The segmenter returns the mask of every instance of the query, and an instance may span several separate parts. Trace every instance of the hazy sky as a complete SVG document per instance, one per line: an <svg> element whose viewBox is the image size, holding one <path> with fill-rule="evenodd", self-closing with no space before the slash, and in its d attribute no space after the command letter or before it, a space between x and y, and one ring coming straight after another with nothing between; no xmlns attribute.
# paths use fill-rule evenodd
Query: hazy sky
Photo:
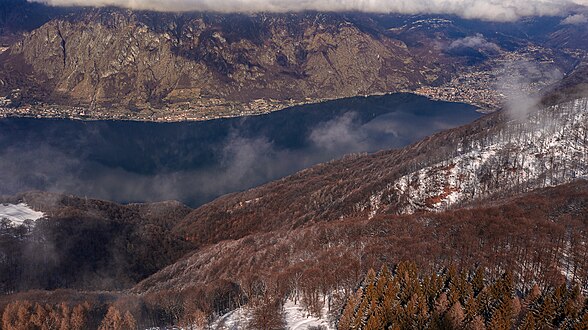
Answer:
<svg viewBox="0 0 588 330"><path fill-rule="evenodd" d="M499 21L509 21L528 16L565 15L571 14L580 7L588 6L588 0L28 0L59 6L77 5L92 6L117 6L136 9L145 9L163 11L206 11L229 12L285 12L309 10L324 11L358 11L384 13L427 14L455 14L465 18L470 18Z"/></svg>

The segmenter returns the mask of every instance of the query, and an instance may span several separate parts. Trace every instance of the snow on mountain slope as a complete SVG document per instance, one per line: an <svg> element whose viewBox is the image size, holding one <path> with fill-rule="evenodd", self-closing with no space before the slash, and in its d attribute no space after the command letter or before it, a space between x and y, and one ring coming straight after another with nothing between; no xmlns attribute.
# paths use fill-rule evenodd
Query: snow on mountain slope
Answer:
<svg viewBox="0 0 588 330"><path fill-rule="evenodd" d="M319 318L309 315L300 304L296 304L291 300L287 300L284 306L284 310L286 325L286 329L291 330L305 330L310 328L328 330L334 329L330 324L324 315L327 315L327 305L323 310L323 317ZM251 318L251 312L245 307L243 307L232 311L220 317L212 326L213 329L222 330L228 330L245 329Z"/></svg>
<svg viewBox="0 0 588 330"><path fill-rule="evenodd" d="M0 219L7 219L12 222L13 225L17 226L22 224L26 220L37 220L44 217L44 213L36 211L30 208L27 204L23 203L17 204L0 204Z"/></svg>
<svg viewBox="0 0 588 330"><path fill-rule="evenodd" d="M468 125L435 134L404 148L363 155L355 155L309 168L296 174L241 193L226 195L191 212L173 230L198 246L216 243L228 239L238 239L256 232L269 232L286 228L294 228L314 222L331 221L338 219L372 217L378 214L403 214L427 211L436 211L478 202L486 198L508 197L534 189L566 183L588 175L588 97L538 109L526 118L516 119L505 110L484 117Z"/></svg>
<svg viewBox="0 0 588 330"><path fill-rule="evenodd" d="M383 210L382 205L393 205L396 213L413 213L419 211L437 211L461 203L473 201L485 197L508 192L523 192L538 188L566 183L575 179L588 176L588 97L542 109L531 115L526 119L512 119L499 127L491 130L482 138L473 139L463 138L457 146L453 153L444 160L405 175L387 185L384 190L375 192L370 200L370 217Z"/></svg>
<svg viewBox="0 0 588 330"><path fill-rule="evenodd" d="M329 330L334 329L327 320L325 316L319 318L308 315L308 312L305 311L302 306L295 304L292 300L288 300L284 305L284 309L286 314L287 329L292 330L303 330L311 328L311 327L315 329L318 328L325 330ZM322 314L326 316L327 310L326 305Z"/></svg>

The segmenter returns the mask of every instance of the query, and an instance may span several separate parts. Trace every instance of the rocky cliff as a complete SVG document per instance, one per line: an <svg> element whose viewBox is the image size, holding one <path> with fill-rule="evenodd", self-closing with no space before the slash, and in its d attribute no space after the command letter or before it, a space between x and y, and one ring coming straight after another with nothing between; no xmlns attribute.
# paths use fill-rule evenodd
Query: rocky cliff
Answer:
<svg viewBox="0 0 588 330"><path fill-rule="evenodd" d="M480 104L491 102L494 108L501 106L491 97L510 63L541 60L543 70L567 73L575 67L584 53L582 27L563 27L552 19L508 24L499 28L491 23L462 20L449 17L380 15L349 13L235 14L189 13L177 14L134 11L112 8L79 8L53 15L35 12L42 18L32 20L33 25L19 29L30 32L18 36L8 49L0 48L0 98L10 94L7 105L20 107L19 111L3 111L4 115L117 119L166 120L205 119L268 112L296 104L368 94L425 89L424 94L438 98ZM538 24L545 25L546 37L529 34ZM18 17L19 12L0 8L0 16ZM548 82L529 77L537 87ZM0 107L6 104L6 99L0 99Z"/></svg>
<svg viewBox="0 0 588 330"><path fill-rule="evenodd" d="M191 14L178 15L135 12L112 9L101 9L53 20L29 34L6 53L3 61L10 75L24 77L32 81L27 85L41 85L53 100L76 104L120 104L133 107L151 106L188 101L215 103L230 101L247 102L258 99L297 100L332 98L401 90L437 78L434 74L426 75L427 63L421 63L411 55L404 43L373 31L364 31L360 25L352 22L341 15L330 14L234 15Z"/></svg>

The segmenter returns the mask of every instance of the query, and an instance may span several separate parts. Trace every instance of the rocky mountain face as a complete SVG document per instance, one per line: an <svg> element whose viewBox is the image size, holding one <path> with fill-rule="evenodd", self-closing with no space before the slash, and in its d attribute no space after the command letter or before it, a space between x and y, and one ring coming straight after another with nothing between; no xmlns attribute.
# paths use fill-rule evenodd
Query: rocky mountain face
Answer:
<svg viewBox="0 0 588 330"><path fill-rule="evenodd" d="M523 60L519 51L542 60L555 70L565 73L573 69L582 55L583 27L560 26L557 19L499 25L444 17L321 13L270 14L228 14L192 13L176 14L132 11L112 8L61 10L58 16L57 9L21 4L23 0L12 0L41 18L30 20L36 24L47 22L38 28L20 27L18 31L31 31L17 37L9 49L0 51L0 92L18 106L34 105L40 109L25 112L30 115L55 116L58 107L79 107L85 111L66 110L64 114L89 115L94 118L119 118L121 113L130 118L148 120L151 114L169 113L176 121L188 116L202 119L251 113L262 113L296 104L361 95L413 90L423 87L441 86L460 75L473 76L464 81L461 89L482 88L461 101L484 105L484 91L495 88L496 81L485 81L483 72L502 69L493 67L509 60L515 62ZM7 23L15 15L14 10L4 9ZM540 26L546 37L530 34ZM17 97L10 94L19 89Z"/></svg>
<svg viewBox="0 0 588 330"><path fill-rule="evenodd" d="M121 104L128 106L160 105L165 102L175 103L185 101L205 100L209 103L231 101L247 102L258 99L298 100L332 98L401 90L423 82L429 83L438 78L427 64L412 56L404 43L373 31L364 31L361 26L340 15L330 14L236 15L187 14L178 16L168 14L135 12L112 9L102 9L54 20L27 35L22 41L12 47L2 60L10 74L31 79L31 85L41 85L54 100L68 100L69 104Z"/></svg>

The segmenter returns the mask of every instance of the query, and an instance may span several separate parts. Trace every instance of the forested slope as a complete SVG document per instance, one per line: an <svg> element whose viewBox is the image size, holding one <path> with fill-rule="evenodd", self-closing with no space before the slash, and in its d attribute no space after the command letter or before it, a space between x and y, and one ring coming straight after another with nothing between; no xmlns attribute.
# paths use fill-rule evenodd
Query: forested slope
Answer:
<svg viewBox="0 0 588 330"><path fill-rule="evenodd" d="M2 202L20 203L24 202L45 213L45 217L32 223L17 225L7 222L0 225L0 292L5 293L35 289L50 289L65 288L111 290L127 288L176 260L191 249L191 244L172 234L171 230L177 221L189 213L191 209L177 202L122 205L110 202L46 193L29 193L9 198L3 198Z"/></svg>
<svg viewBox="0 0 588 330"><path fill-rule="evenodd" d="M405 214L427 211L437 211L489 198L514 195L534 189L566 183L587 174L586 162L588 142L588 99L583 98L546 108L533 109L519 118L506 110L483 118L469 125L439 133L403 149L386 151L370 155L356 155L313 167L291 176L245 192L228 195L197 209L180 222L175 231L199 246L244 237L250 234L288 228L292 229L319 222L348 218L372 217L378 214Z"/></svg>

